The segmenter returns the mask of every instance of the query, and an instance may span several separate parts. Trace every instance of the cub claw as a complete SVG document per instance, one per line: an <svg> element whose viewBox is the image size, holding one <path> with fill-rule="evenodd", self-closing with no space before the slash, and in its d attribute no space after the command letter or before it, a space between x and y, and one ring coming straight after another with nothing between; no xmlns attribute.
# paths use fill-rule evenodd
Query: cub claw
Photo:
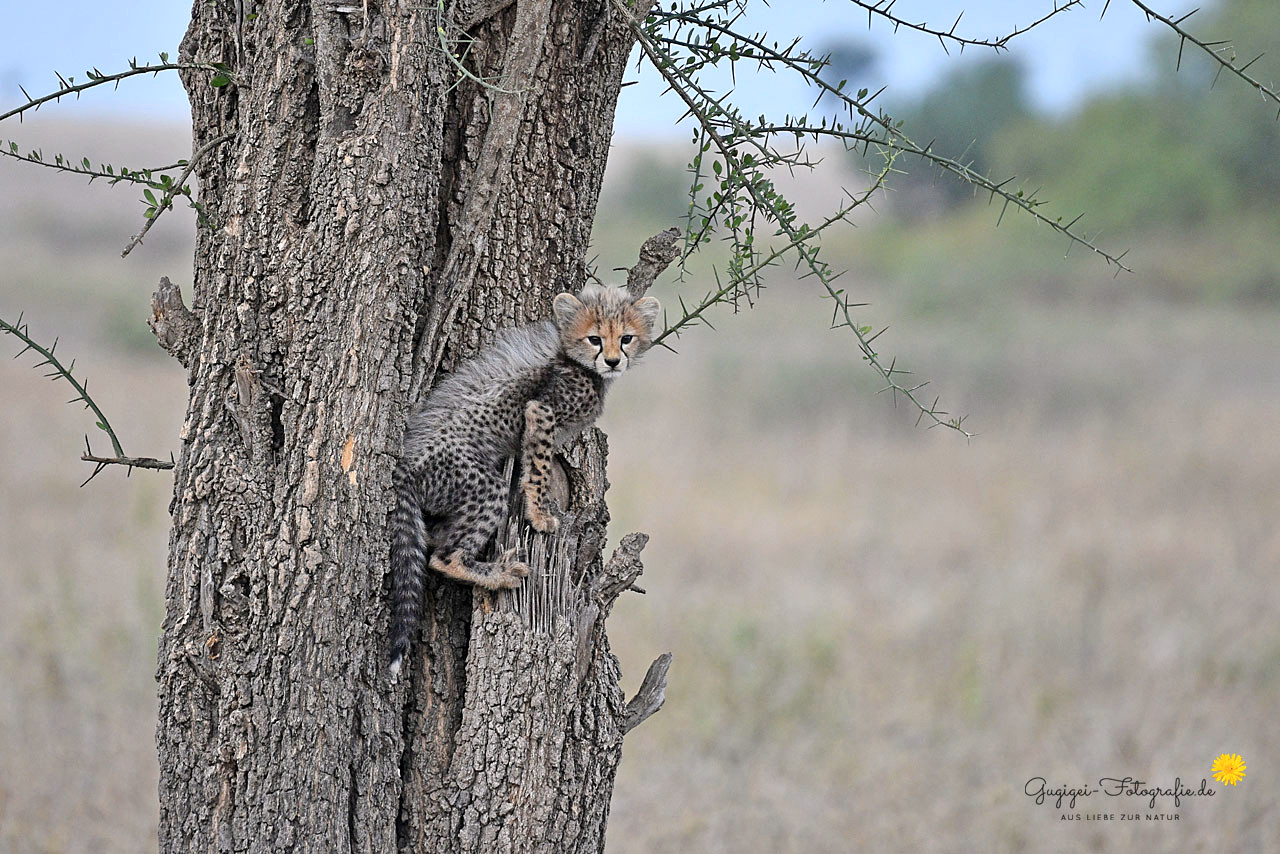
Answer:
<svg viewBox="0 0 1280 854"><path fill-rule="evenodd" d="M529 574L529 567L524 563L516 559L516 549L511 549L504 553L500 561L502 571L498 579L499 589L513 589L520 586L523 578Z"/></svg>
<svg viewBox="0 0 1280 854"><path fill-rule="evenodd" d="M527 501L525 517L534 529L540 532L549 534L557 531L560 525L560 515L558 506L553 499L548 501Z"/></svg>
<svg viewBox="0 0 1280 854"><path fill-rule="evenodd" d="M532 527L536 530L542 533L553 533L557 531L559 526L559 520L552 514L545 512L531 510L528 514L528 520Z"/></svg>

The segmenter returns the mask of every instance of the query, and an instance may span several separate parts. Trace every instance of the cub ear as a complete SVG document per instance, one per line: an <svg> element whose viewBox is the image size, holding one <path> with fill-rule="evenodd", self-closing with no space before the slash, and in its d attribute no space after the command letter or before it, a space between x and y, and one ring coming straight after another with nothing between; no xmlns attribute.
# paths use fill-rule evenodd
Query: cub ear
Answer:
<svg viewBox="0 0 1280 854"><path fill-rule="evenodd" d="M659 302L656 298L646 296L637 300L632 304L635 310L652 330L661 311L661 306Z"/></svg>
<svg viewBox="0 0 1280 854"><path fill-rule="evenodd" d="M569 325L580 311L584 308L584 304L573 294L563 291L554 298L552 306L554 319L557 326L563 328Z"/></svg>

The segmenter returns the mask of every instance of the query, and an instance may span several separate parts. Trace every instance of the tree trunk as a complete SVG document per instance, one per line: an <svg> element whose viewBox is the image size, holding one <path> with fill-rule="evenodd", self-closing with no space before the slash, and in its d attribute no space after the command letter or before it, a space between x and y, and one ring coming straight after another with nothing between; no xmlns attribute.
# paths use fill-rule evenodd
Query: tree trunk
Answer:
<svg viewBox="0 0 1280 854"><path fill-rule="evenodd" d="M514 524L499 537L524 542L534 573L521 591L494 595L434 577L428 585L424 631L401 683L390 682L387 665L387 530L391 472L412 394L502 328L546 316L554 293L579 287L630 37L627 22L605 0L416 3L271 0L255 5L199 0L182 50L184 60L226 63L232 84L215 88L206 74L187 72L196 151L226 135L197 165L206 224L199 229L191 310L163 285L154 305L162 344L189 367L191 391L175 482L166 617L158 654L161 851L600 851L623 732L660 704L666 659L656 662L645 693L625 708L602 624L614 600L639 574L644 535L630 535L607 564L600 559L606 521L603 435L594 430L565 454L572 524L550 539Z"/></svg>

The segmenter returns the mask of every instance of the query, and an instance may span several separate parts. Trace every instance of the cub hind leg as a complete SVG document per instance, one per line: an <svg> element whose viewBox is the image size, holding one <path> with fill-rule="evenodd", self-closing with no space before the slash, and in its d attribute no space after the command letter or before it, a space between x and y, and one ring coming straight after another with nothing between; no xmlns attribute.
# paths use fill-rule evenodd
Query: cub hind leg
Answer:
<svg viewBox="0 0 1280 854"><path fill-rule="evenodd" d="M469 463L455 472L457 483L464 484L466 495L444 514L447 518L437 527L433 537L434 552L429 563L431 568L449 577L489 589L508 589L517 587L528 573L528 566L517 560L515 549L508 550L495 561L478 561L477 557L496 531L506 508L507 487L500 473Z"/></svg>

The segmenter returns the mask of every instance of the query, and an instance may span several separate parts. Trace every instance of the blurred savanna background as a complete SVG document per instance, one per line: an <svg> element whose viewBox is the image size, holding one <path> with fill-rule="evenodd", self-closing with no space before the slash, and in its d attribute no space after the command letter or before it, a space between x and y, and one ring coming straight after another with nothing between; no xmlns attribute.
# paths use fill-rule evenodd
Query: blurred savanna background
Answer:
<svg viewBox="0 0 1280 854"><path fill-rule="evenodd" d="M1050 48L938 59L933 77L895 92L888 30L847 28L811 36L855 87L890 84L883 103L916 139L1041 194L1053 216L1075 217L1135 270L1124 274L925 166L900 159L873 211L822 241L867 324L890 329L876 342L977 436L916 426L917 412L886 394L812 281L780 266L757 296L653 353L610 401L612 536L647 530L645 595L622 600L609 624L630 693L656 652L675 654L665 708L628 737L611 813L611 852L1072 851L1268 851L1280 841L1280 620L1280 122L1265 101L1194 54L1155 26L1125 29L1131 65L1063 100L1041 92ZM171 481L165 473L107 471L82 489L84 434L99 444L90 414L62 405L70 390L42 378L30 353L0 368L0 851L136 852L155 848L154 654L161 619ZM159 275L189 286L194 217L174 210L126 262L117 255L142 221L136 194L9 160L0 163L0 318L25 311L33 335L73 357L132 455L168 456L185 407L185 372L156 347L144 320ZM687 212L688 136L637 129L650 102L626 89L594 242L601 273L630 264L640 242ZM190 150L180 113L107 113L67 104L0 132L29 148L130 165L174 162ZM1059 810L1023 794L1028 779L1075 787L1113 776L1197 788L1220 753L1239 753L1249 765L1245 781L1181 803L1095 796ZM1268 0L1219 0L1191 20L1206 38L1233 38L1242 61L1271 50L1252 70L1267 81L1280 75L1280 7ZM820 149L817 172L777 178L807 220L817 221L877 163L839 149ZM684 278L668 274L656 293L671 309L701 296L712 283L715 243ZM994 18L1017 24L1017 3ZM22 345L0 336L6 356Z"/></svg>

